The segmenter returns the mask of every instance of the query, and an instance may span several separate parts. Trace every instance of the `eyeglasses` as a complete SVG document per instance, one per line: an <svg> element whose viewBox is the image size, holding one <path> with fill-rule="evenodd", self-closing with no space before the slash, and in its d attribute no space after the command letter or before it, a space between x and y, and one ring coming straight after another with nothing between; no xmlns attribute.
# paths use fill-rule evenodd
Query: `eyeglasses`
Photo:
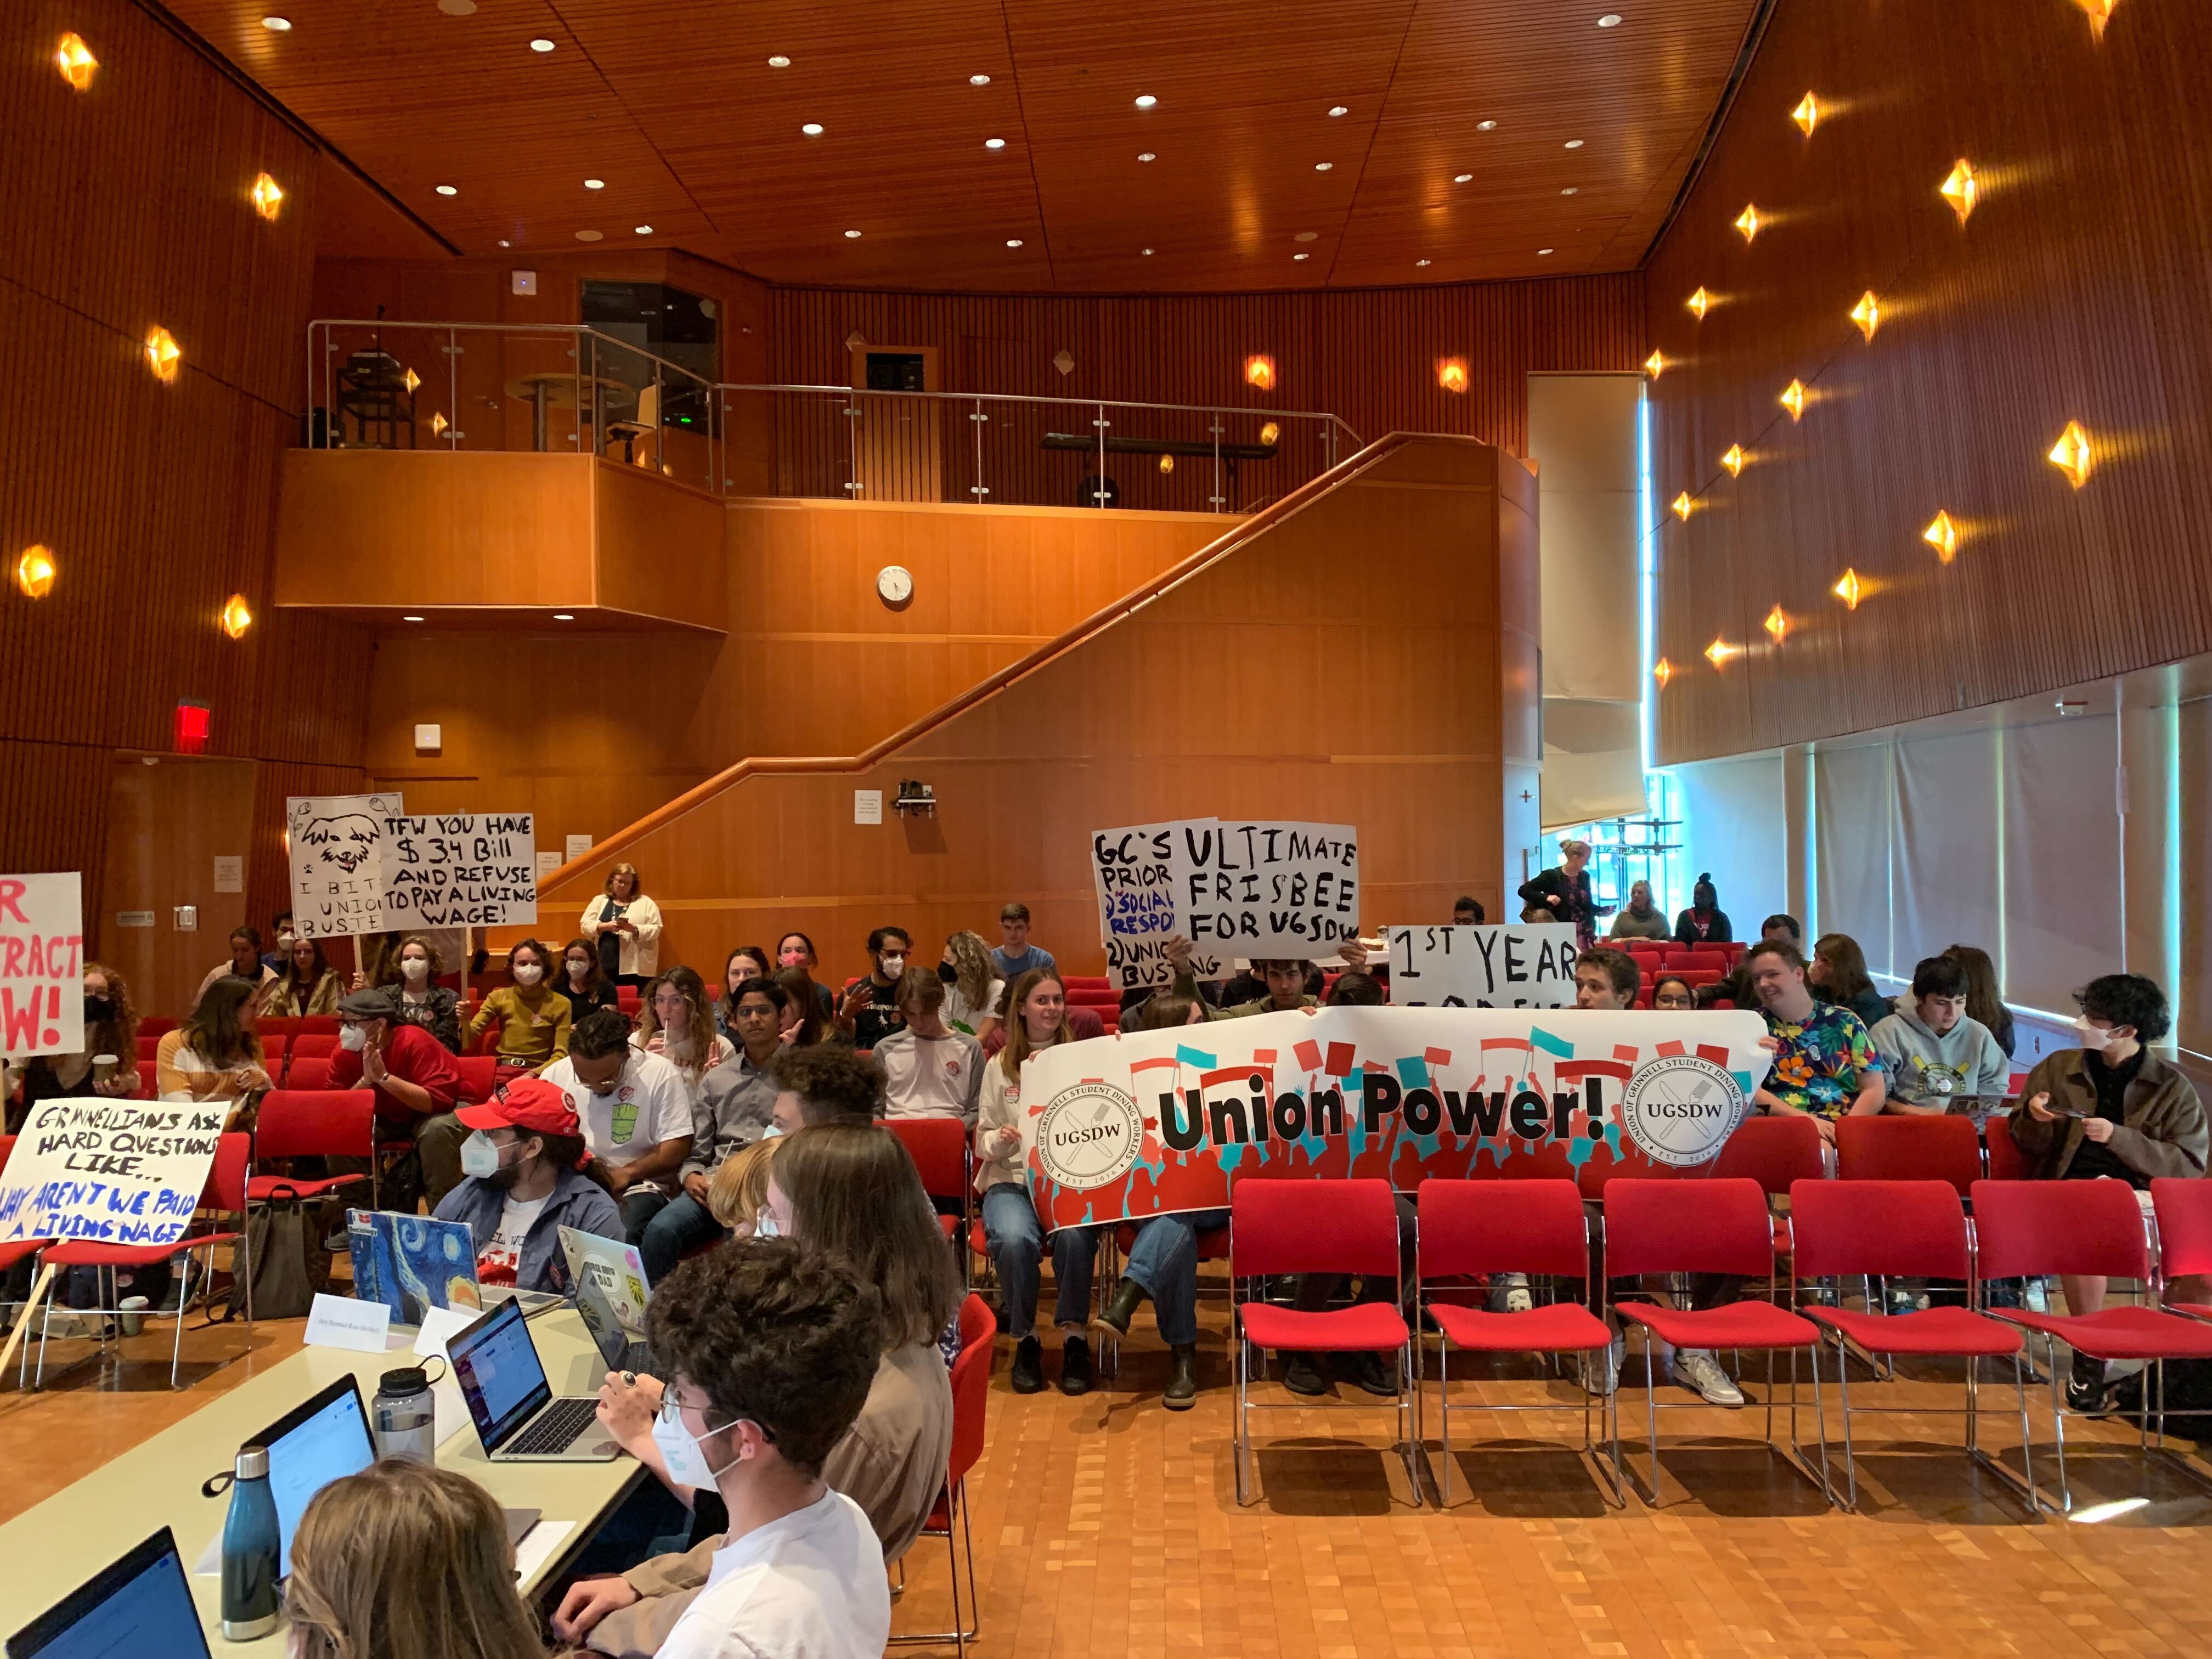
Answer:
<svg viewBox="0 0 2212 1659"><path fill-rule="evenodd" d="M690 1401L679 1399L673 1386L665 1388L659 1410L659 1419L672 1425L680 1424L680 1411L688 1406L700 1413L703 1419L708 1416L716 1409L709 1403L705 1401ZM778 1439L775 1431L748 1413L739 1412L725 1423L710 1428L707 1432L717 1434L741 1421L751 1422L765 1440L773 1444Z"/></svg>

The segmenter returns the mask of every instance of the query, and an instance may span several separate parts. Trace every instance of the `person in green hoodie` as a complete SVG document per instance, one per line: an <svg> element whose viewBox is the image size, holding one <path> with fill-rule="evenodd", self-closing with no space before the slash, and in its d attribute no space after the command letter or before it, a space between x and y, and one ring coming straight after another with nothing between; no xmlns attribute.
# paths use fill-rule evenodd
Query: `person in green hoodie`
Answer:
<svg viewBox="0 0 2212 1659"><path fill-rule="evenodd" d="M1875 1022L1870 1036L1890 1081L1885 1109L1898 1115L1941 1115L1978 1103L1984 1109L2005 1097L2010 1065L1990 1030L1966 1012L1970 982L1965 967L1952 957L1938 956L1923 959L1916 967L1910 995L1895 1012Z"/></svg>

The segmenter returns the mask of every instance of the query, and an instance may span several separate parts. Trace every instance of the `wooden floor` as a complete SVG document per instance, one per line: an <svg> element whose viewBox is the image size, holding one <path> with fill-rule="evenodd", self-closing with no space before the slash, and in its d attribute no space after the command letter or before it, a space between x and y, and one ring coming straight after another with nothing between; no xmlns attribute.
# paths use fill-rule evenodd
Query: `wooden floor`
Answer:
<svg viewBox="0 0 2212 1659"><path fill-rule="evenodd" d="M1760 1443L1760 1411L1662 1413L1663 1510L1649 1505L1640 1369L1620 1397L1634 1486L1626 1512L1611 1510L1580 1444L1579 1391L1553 1381L1476 1382L1492 1397L1526 1401L1546 1393L1578 1408L1555 1418L1519 1419L1505 1439L1455 1413L1455 1507L1414 1509L1385 1411L1261 1413L1254 1503L1236 1504L1222 1304L1209 1297L1199 1408L1171 1415L1158 1401L1166 1359L1146 1327L1125 1349L1120 1374L1087 1397L1017 1396L1006 1389L1005 1344L992 1388L988 1449L968 1482L986 1655L1438 1659L1559 1653L1704 1659L1868 1656L2201 1655L2212 1650L2212 1499L2183 1477L2154 1468L2146 1486L2131 1434L2095 1425L2071 1462L2077 1509L2148 1492L2150 1504L2092 1525L2033 1519L1995 1476L1971 1468L1957 1449L1958 1419L1860 1418L1860 1513L1832 1512L1804 1475ZM124 1362L77 1369L35 1397L0 1389L0 1518L15 1514L297 1347L296 1322L259 1327L252 1353L232 1328L187 1334L188 1390L169 1393L166 1324L130 1344ZM950 1617L944 1544L925 1538L910 1555L895 1628L943 1630ZM1940 1371L1887 1385L1855 1374L1855 1403L1954 1407L1960 1390ZM1984 1386L1984 1441L2018 1468L2018 1418L2010 1383ZM2039 1475L2050 1471L2048 1410L2033 1402ZM1662 1379L1662 1403L1692 1399ZM1430 1467L1440 1462L1430 1413Z"/></svg>

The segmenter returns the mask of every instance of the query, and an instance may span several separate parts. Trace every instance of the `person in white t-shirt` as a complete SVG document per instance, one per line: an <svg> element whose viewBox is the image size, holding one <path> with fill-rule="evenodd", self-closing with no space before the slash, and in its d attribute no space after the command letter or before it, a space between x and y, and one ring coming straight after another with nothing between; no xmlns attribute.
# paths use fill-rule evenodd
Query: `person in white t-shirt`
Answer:
<svg viewBox="0 0 2212 1659"><path fill-rule="evenodd" d="M946 988L941 1016L947 1025L984 1043L1002 1021L1006 981L995 973L990 951L981 937L970 930L950 934L937 975Z"/></svg>
<svg viewBox="0 0 2212 1659"><path fill-rule="evenodd" d="M933 1117L957 1119L972 1129L976 1121L984 1064L981 1047L974 1037L949 1028L941 1015L947 989L933 970L913 966L903 972L896 986L896 1005L904 1025L884 1036L872 1053L885 1078L885 1116L890 1119Z"/></svg>
<svg viewBox="0 0 2212 1659"><path fill-rule="evenodd" d="M644 1052L631 1044L629 1020L617 1010L600 1007L572 1026L569 1054L548 1066L542 1079L563 1089L580 1119L585 1140L606 1175L620 1206L629 1243L638 1243L647 1225L675 1195L680 1167L693 1145L690 1089L677 1066L661 1054Z"/></svg>
<svg viewBox="0 0 2212 1659"><path fill-rule="evenodd" d="M650 1343L671 1370L652 1436L674 1480L720 1492L730 1519L707 1583L658 1649L659 1659L878 1659L890 1634L890 1602L882 1548L865 1511L823 1481L823 1462L859 1416L875 1377L884 1330L878 1297L842 1258L785 1237L735 1241L682 1264L657 1290L647 1315ZM576 1641L609 1611L635 1602L639 1595L621 1578L594 1578L571 1586L552 1620L557 1640Z"/></svg>

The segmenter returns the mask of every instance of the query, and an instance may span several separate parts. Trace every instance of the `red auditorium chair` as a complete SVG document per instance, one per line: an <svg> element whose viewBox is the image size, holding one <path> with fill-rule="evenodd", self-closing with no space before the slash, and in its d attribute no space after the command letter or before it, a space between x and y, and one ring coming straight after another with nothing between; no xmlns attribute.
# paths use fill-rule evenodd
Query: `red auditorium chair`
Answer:
<svg viewBox="0 0 2212 1659"><path fill-rule="evenodd" d="M1671 966L1665 970L1669 975L1680 978L1692 991L1718 983L1726 976L1722 971L1709 968L1685 968Z"/></svg>
<svg viewBox="0 0 2212 1659"><path fill-rule="evenodd" d="M2034 1176L2033 1162L2020 1149L2011 1134L2009 1117L1993 1114L1983 1127L1989 1177L1999 1181L2029 1180Z"/></svg>
<svg viewBox="0 0 2212 1659"><path fill-rule="evenodd" d="M1553 1301L1522 1312L1492 1313L1449 1299L1430 1299L1437 1289L1463 1293L1462 1281L1474 1275L1519 1273L1583 1280L1588 1273L1589 1238L1582 1194L1573 1182L1559 1180L1508 1182L1429 1180L1418 1188L1417 1304L1442 1334L1438 1347L1442 1464L1438 1501L1448 1507L1453 1456L1449 1431L1449 1355L1455 1346L1475 1353L1592 1354L1609 1349L1612 1335L1607 1325L1578 1301ZM1582 1411L1584 1450L1592 1449L1589 1395L1579 1405L1463 1405L1460 1409L1504 1413ZM1614 1501L1626 1506L1619 1461L1617 1407L1610 1392L1604 1399L1613 1466Z"/></svg>
<svg viewBox="0 0 2212 1659"><path fill-rule="evenodd" d="M1796 1276L1804 1279L1911 1277L1972 1282L1972 1271L1965 1214L1957 1192L1943 1179L1814 1181L1795 1182L1790 1193ZM1834 1340L1841 1398L1847 1479L1846 1508L1856 1508L1856 1471L1847 1340L1872 1353L1966 1359L1965 1448L1970 1458L2010 1480L2009 1472L1978 1446L1978 1361L1984 1358L2013 1360L2025 1462L2031 1455L2026 1377L2021 1367L2022 1339L2017 1328L1967 1308L1945 1306L1895 1315L1815 1305L1805 1311ZM1820 1396L1818 1348L1814 1358L1815 1406ZM2033 1492L2033 1462L2027 1462L2026 1493Z"/></svg>
<svg viewBox="0 0 2212 1659"><path fill-rule="evenodd" d="M1814 1119L1807 1115L1751 1115L1731 1134L1711 1168L1712 1176L1723 1178L1747 1178L1756 1181L1770 1200L1789 1195L1796 1183L1826 1178L1822 1140ZM1777 1286L1784 1282L1780 1270L1792 1255L1791 1218L1776 1214L1771 1220Z"/></svg>
<svg viewBox="0 0 2212 1659"><path fill-rule="evenodd" d="M329 1090L331 1062L327 1058L302 1059L295 1056L291 1060L283 1081L288 1089L297 1091Z"/></svg>
<svg viewBox="0 0 2212 1659"><path fill-rule="evenodd" d="M335 1034L303 1031L290 1042L291 1052L303 1059L329 1059L337 1050L339 1042Z"/></svg>
<svg viewBox="0 0 2212 1659"><path fill-rule="evenodd" d="M263 1097L255 1118L253 1155L255 1164L305 1157L374 1158L375 1094L371 1089L325 1090L272 1090ZM368 1179L365 1173L355 1173L316 1179L261 1173L250 1176L246 1191L249 1208L282 1198L312 1199Z"/></svg>
<svg viewBox="0 0 2212 1659"><path fill-rule="evenodd" d="M1844 1116L1835 1122L1838 1173L1843 1180L1947 1181L1964 1199L1982 1177L1981 1139L1972 1119L1965 1116Z"/></svg>
<svg viewBox="0 0 2212 1659"><path fill-rule="evenodd" d="M1237 1401L1233 1442L1237 1502L1249 1501L1250 1376L1267 1350L1335 1353L1372 1353L1397 1359L1400 1389L1390 1408L1398 1415L1398 1442L1417 1506L1423 1501L1418 1465L1418 1407L1410 1331L1399 1311L1403 1289L1395 1198L1389 1183L1382 1179L1299 1180L1246 1178L1231 1188L1231 1293ZM1307 1312L1257 1299L1239 1299L1238 1286L1255 1279L1312 1273L1389 1276L1400 1291L1389 1303L1359 1304L1345 1309ZM1290 1409L1316 1409L1311 1401L1301 1401Z"/></svg>
<svg viewBox="0 0 2212 1659"><path fill-rule="evenodd" d="M2183 1278L2212 1276L2212 1184L2201 1178L2157 1177L2150 1184L2160 1239L2161 1275L2166 1282ZM2172 1304L2173 1311L2212 1322L2212 1306L2200 1304Z"/></svg>
<svg viewBox="0 0 2212 1659"><path fill-rule="evenodd" d="M335 1040L342 1022L337 1015L309 1015L300 1017L295 1023L300 1035L306 1036L325 1036Z"/></svg>
<svg viewBox="0 0 2212 1659"><path fill-rule="evenodd" d="M492 1055L466 1055L455 1057L454 1065L461 1079L459 1097L461 1102L477 1103L490 1100L496 1085L497 1060Z"/></svg>
<svg viewBox="0 0 2212 1659"><path fill-rule="evenodd" d="M141 1039L152 1038L158 1041L159 1037L177 1028L181 1023L176 1017L149 1016L140 1018L136 1035Z"/></svg>
<svg viewBox="0 0 2212 1659"><path fill-rule="evenodd" d="M996 1320L983 1298L970 1293L958 1311L959 1349L950 1372L953 1426L946 1480L921 1532L923 1536L944 1538L947 1541L954 1628L946 1632L897 1633L888 1638L889 1646L952 1644L963 1657L966 1643L980 1635L980 1620L964 1480L984 1448ZM962 1557L966 1559L967 1601L964 1614L961 1598Z"/></svg>
<svg viewBox="0 0 2212 1659"><path fill-rule="evenodd" d="M886 1119L883 1127L902 1141L915 1164L925 1190L933 1200L957 1203L960 1207L956 1214L939 1214L940 1224L948 1241L968 1236L974 1209L972 1151L966 1125L958 1119L930 1117ZM963 1251L963 1279L969 1278L967 1254Z"/></svg>
<svg viewBox="0 0 2212 1659"><path fill-rule="evenodd" d="M257 1031L262 1047L264 1060L277 1061L283 1057L294 1039L284 1033L264 1033Z"/></svg>

